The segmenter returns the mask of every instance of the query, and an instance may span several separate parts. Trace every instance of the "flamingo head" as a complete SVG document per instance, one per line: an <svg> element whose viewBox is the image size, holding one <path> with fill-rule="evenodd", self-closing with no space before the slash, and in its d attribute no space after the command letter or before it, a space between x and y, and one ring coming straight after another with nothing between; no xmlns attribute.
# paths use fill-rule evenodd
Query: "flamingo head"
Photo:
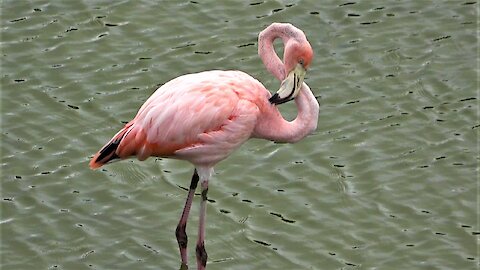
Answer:
<svg viewBox="0 0 480 270"><path fill-rule="evenodd" d="M313 51L309 43L306 39L300 42L294 39L290 39L286 44L284 54L284 67L287 74L286 78L282 82L279 90L269 99L270 103L277 105L293 100L298 94L302 86L306 72L313 58Z"/></svg>

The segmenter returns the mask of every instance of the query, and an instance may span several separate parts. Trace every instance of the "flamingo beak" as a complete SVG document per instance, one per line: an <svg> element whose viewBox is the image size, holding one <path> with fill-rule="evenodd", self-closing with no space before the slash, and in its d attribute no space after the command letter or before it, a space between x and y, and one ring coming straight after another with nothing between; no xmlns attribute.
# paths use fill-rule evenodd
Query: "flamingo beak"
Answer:
<svg viewBox="0 0 480 270"><path fill-rule="evenodd" d="M282 81L280 88L273 96L269 99L270 103L277 105L287 102L294 99L298 94L303 84L304 79L306 72L306 70L302 64L298 63L294 69L287 75L286 79Z"/></svg>

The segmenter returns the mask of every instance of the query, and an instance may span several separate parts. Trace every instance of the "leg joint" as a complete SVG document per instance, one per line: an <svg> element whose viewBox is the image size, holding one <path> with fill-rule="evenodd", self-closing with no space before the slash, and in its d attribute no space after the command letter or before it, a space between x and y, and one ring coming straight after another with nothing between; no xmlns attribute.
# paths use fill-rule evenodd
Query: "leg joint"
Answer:
<svg viewBox="0 0 480 270"><path fill-rule="evenodd" d="M176 236L179 247L184 248L188 247L187 246L188 238L186 232L186 226L185 224L181 225L179 224L176 229Z"/></svg>
<svg viewBox="0 0 480 270"><path fill-rule="evenodd" d="M204 201L208 200L207 199L208 188L204 189L203 189L201 194L203 202Z"/></svg>
<svg viewBox="0 0 480 270"><path fill-rule="evenodd" d="M198 243L196 247L196 251L197 261L204 267L206 267L207 259L208 258L207 253L205 248L204 243Z"/></svg>

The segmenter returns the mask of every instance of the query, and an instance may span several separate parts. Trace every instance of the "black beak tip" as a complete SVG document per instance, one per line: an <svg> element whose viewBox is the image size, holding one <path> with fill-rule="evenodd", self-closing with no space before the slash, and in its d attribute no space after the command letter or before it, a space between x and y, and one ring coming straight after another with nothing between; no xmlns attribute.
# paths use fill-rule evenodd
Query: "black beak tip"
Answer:
<svg viewBox="0 0 480 270"><path fill-rule="evenodd" d="M277 104L277 103L280 99L278 93L276 93L269 98L269 102L272 104Z"/></svg>
<svg viewBox="0 0 480 270"><path fill-rule="evenodd" d="M279 97L278 93L276 93L268 99L271 104L278 105L285 103L291 100L293 100L288 98L283 98L283 99Z"/></svg>

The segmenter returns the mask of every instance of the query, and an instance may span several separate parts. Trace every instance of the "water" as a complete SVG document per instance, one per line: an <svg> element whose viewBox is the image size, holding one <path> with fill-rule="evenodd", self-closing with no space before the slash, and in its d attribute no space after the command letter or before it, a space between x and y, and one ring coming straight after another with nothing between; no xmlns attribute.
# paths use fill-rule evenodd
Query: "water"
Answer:
<svg viewBox="0 0 480 270"><path fill-rule="evenodd" d="M1 252L1 269L178 269L180 263L174 231L183 206L193 167L185 162L150 158L147 162L127 161L106 166L104 170L92 171L86 166L92 154L128 120L158 85L182 74L212 69L240 69L258 78L270 89L276 90L279 84L264 68L256 53L258 32L271 22L288 21L304 30L315 51L315 59L305 79L320 99L321 109L318 131L296 145L275 144L260 140L251 140L229 158L218 165L210 186L207 225L208 269L475 269L479 267L478 172L478 42L475 32L479 5L477 1L258 1L169 1L40 1L1 1L1 109L2 113ZM195 266L194 246L197 230L199 197L196 196L187 230L190 237L190 265ZM292 117L296 111L292 103L281 108L286 117Z"/></svg>

